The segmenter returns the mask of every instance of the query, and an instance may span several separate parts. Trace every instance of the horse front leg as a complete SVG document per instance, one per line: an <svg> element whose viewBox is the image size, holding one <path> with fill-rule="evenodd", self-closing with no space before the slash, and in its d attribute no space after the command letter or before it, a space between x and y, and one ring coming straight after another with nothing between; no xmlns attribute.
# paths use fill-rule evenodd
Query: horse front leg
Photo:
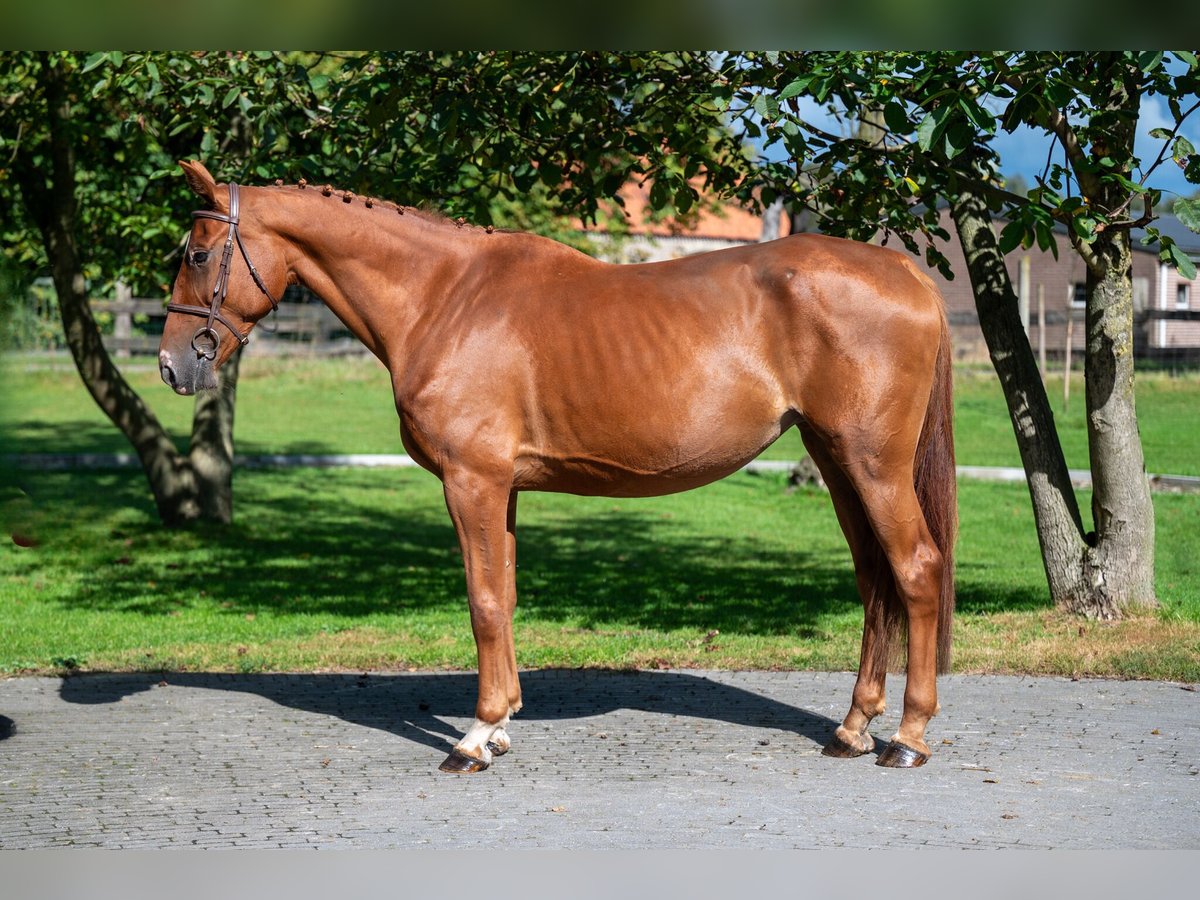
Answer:
<svg viewBox="0 0 1200 900"><path fill-rule="evenodd" d="M478 696L474 722L440 767L443 772L470 773L486 770L494 757L508 751L510 744L506 729L510 716L519 710L521 703L512 628L516 600L515 579L515 495L510 482L467 473L444 476L445 499L459 539L463 555L472 628L477 648L478 666Z"/></svg>

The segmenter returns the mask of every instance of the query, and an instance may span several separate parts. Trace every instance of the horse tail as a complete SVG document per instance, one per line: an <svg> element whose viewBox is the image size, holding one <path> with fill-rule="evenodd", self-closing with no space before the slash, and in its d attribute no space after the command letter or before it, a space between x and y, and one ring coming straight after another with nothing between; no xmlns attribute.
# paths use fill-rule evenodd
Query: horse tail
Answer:
<svg viewBox="0 0 1200 900"><path fill-rule="evenodd" d="M952 360L949 329L944 306L939 297L941 320L940 342L935 367L934 379L914 462L914 486L929 532L943 559L943 571L939 603L937 639L937 672L947 672L950 665L952 623L955 604L954 553L958 524L956 469L953 435Z"/></svg>

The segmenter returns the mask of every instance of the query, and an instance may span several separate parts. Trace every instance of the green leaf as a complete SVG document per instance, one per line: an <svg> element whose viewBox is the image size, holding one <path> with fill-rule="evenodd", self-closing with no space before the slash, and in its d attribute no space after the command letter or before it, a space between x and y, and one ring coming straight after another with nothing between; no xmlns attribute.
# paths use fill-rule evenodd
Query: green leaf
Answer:
<svg viewBox="0 0 1200 900"><path fill-rule="evenodd" d="M777 100L772 96L764 94L760 94L755 97L753 104L754 108L764 120L772 121L778 118L779 114L779 105Z"/></svg>
<svg viewBox="0 0 1200 900"><path fill-rule="evenodd" d="M890 100L884 110L884 118L889 129L896 134L907 134L911 129L911 124L903 105L895 100Z"/></svg>
<svg viewBox="0 0 1200 900"><path fill-rule="evenodd" d="M1072 228L1079 237L1086 242L1090 243L1095 237L1097 222L1093 217L1086 215L1079 215L1072 217L1071 222Z"/></svg>
<svg viewBox="0 0 1200 900"><path fill-rule="evenodd" d="M1150 130L1149 135L1154 138L1164 140L1169 139L1171 132L1169 129L1158 127Z"/></svg>
<svg viewBox="0 0 1200 900"><path fill-rule="evenodd" d="M1026 234L1026 229L1022 222L1018 220L1013 220L1008 223L1001 232L998 241L998 247L1003 254L1007 254L1021 244Z"/></svg>
<svg viewBox="0 0 1200 900"><path fill-rule="evenodd" d="M1171 51L1175 56L1186 64L1191 68L1196 68L1198 64L1197 56L1190 51L1182 50L1177 50L1175 51Z"/></svg>
<svg viewBox="0 0 1200 900"><path fill-rule="evenodd" d="M973 101L968 101L965 97L960 97L958 103L970 122L979 130L990 134L995 131L995 118L991 113Z"/></svg>
<svg viewBox="0 0 1200 900"><path fill-rule="evenodd" d="M222 102L222 108L228 108L237 98L240 92L239 86L234 86L228 90Z"/></svg>
<svg viewBox="0 0 1200 900"><path fill-rule="evenodd" d="M1045 251L1056 245L1053 234L1052 226L1045 220L1039 220L1034 223L1034 231L1037 243L1041 250Z"/></svg>
<svg viewBox="0 0 1200 900"><path fill-rule="evenodd" d="M943 105L936 108L924 118L917 129L918 147L927 152L938 142L947 123L952 106Z"/></svg>
<svg viewBox="0 0 1200 900"><path fill-rule="evenodd" d="M1101 181L1112 181L1116 182L1131 192L1138 194L1144 193L1146 189L1144 186L1133 181L1127 177L1119 173L1111 172L1101 177Z"/></svg>
<svg viewBox="0 0 1200 900"><path fill-rule="evenodd" d="M945 151L948 159L953 159L970 146L976 133L967 121L961 119L956 121L946 130L945 143Z"/></svg>
<svg viewBox="0 0 1200 900"><path fill-rule="evenodd" d="M1177 219L1186 227L1193 232L1200 233L1200 199L1194 199L1178 198L1173 205L1173 212Z"/></svg>
<svg viewBox="0 0 1200 900"><path fill-rule="evenodd" d="M1138 64L1143 72L1147 72L1151 69L1157 67L1162 61L1164 55L1162 51L1144 51L1138 55Z"/></svg>
<svg viewBox="0 0 1200 900"><path fill-rule="evenodd" d="M919 148L923 151L928 152L931 148L934 141L935 133L938 129L938 124L933 114L928 114L921 122L917 130L917 140Z"/></svg>
<svg viewBox="0 0 1200 900"><path fill-rule="evenodd" d="M88 56L80 73L86 73L94 69L104 62L108 60L108 53L104 51L92 53Z"/></svg>
<svg viewBox="0 0 1200 900"><path fill-rule="evenodd" d="M666 206L670 199L670 192L666 184L660 180L655 180L652 185L649 194L650 207L655 210L659 210Z"/></svg>
<svg viewBox="0 0 1200 900"><path fill-rule="evenodd" d="M1178 245L1172 241L1165 246L1163 251L1168 257L1170 262L1174 264L1180 275L1189 280L1194 279L1197 273L1196 267L1188 256Z"/></svg>
<svg viewBox="0 0 1200 900"><path fill-rule="evenodd" d="M206 105L211 105L214 101L215 97L214 92L211 86L202 83L197 88L201 101Z"/></svg>
<svg viewBox="0 0 1200 900"><path fill-rule="evenodd" d="M805 75L797 78L791 82L780 91L778 95L778 100L783 101L799 95L803 93L811 82L814 76L809 75Z"/></svg>
<svg viewBox="0 0 1200 900"><path fill-rule="evenodd" d="M1174 144L1172 153L1173 159L1177 162L1181 161L1195 153L1195 148L1191 142L1181 134L1176 140Z"/></svg>

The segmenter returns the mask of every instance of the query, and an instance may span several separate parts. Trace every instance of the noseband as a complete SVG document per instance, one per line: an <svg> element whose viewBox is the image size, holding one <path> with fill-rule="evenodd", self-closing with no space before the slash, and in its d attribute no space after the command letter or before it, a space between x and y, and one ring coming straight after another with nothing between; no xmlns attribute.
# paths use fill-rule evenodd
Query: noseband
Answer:
<svg viewBox="0 0 1200 900"><path fill-rule="evenodd" d="M239 199L238 184L230 182L229 187L229 214L225 215L215 211L199 210L192 213L194 218L204 218L228 223L229 229L212 294L211 302L208 307L169 303L167 307L168 312L177 312L206 318L206 324L194 333L191 344L198 358L215 359L221 339L212 326L218 321L236 337L243 346L248 343L248 335L242 335L236 326L220 313L227 294L231 260L235 241L256 285L269 300L273 311L278 311L278 302L267 289L260 275L249 259L238 229L239 219Z"/></svg>

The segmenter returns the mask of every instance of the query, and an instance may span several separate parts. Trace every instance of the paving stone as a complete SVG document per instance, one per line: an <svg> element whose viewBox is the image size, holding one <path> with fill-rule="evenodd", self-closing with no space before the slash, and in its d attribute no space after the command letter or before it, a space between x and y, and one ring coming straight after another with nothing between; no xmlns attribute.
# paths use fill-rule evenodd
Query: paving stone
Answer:
<svg viewBox="0 0 1200 900"><path fill-rule="evenodd" d="M853 761L824 758L819 751L848 704L854 676L843 673L737 672L615 672L554 670L523 673L525 708L512 724L513 751L478 776L444 776L436 767L472 718L473 673L337 675L168 675L100 675L0 680L0 712L16 725L0 743L0 848L96 847L559 847L563 848L852 847L1196 848L1200 838L1200 695L1177 684L956 675L939 680L943 712L928 729L934 759L919 771L880 770L871 755ZM898 709L886 713L872 730L881 745L898 725Z"/></svg>

